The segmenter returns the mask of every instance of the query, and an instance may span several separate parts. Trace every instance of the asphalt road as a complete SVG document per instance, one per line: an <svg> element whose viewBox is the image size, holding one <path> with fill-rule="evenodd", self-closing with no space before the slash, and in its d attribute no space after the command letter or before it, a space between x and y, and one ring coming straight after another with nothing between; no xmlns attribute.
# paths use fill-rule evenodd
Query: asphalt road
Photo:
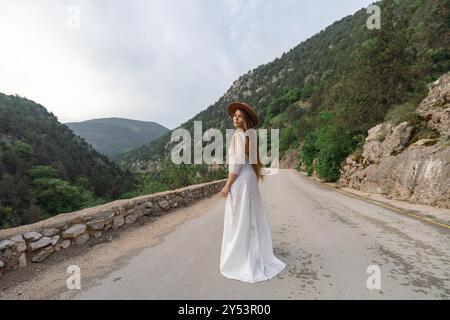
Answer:
<svg viewBox="0 0 450 320"><path fill-rule="evenodd" d="M450 230L326 188L306 178L294 170L280 170L279 173L260 185L271 228L275 254L287 264L285 270L272 280L251 284L225 278L219 273L219 262L225 200L218 195L201 201L213 202L211 208L197 217L184 222L155 246L145 248L128 259L126 263L76 294L74 299L450 299ZM370 290L367 284L369 276L372 286ZM374 280L379 271L379 282Z"/></svg>

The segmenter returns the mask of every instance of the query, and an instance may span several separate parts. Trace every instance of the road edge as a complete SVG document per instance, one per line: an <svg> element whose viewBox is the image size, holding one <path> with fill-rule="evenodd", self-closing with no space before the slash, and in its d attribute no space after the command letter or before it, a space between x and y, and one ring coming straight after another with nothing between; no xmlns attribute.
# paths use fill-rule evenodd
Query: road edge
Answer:
<svg viewBox="0 0 450 320"><path fill-rule="evenodd" d="M375 204L394 211L401 214L410 216L420 220L425 221L432 224L437 225L443 228L450 229L450 222L444 220L431 214L426 214L421 212L417 210L410 210L396 206L390 203L379 200L372 199L372 198L345 190L341 188L316 179L312 177L301 171L295 170L297 169L292 169L299 175L318 185L341 193L350 196L354 198L360 199L370 203Z"/></svg>

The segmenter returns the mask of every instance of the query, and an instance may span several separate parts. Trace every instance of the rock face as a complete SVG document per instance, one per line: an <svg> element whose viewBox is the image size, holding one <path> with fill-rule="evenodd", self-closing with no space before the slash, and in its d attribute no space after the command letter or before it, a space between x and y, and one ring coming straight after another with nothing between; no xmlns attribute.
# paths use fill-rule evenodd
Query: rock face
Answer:
<svg viewBox="0 0 450 320"><path fill-rule="evenodd" d="M417 112L423 116L427 120L428 126L437 130L441 133L441 135L448 138L450 135L450 73L443 76L434 83L431 89L431 93L425 98L417 108Z"/></svg>
<svg viewBox="0 0 450 320"><path fill-rule="evenodd" d="M300 146L293 149L289 149L280 161L279 165L280 169L295 169L298 163L298 159L300 158L300 151L303 144L301 142Z"/></svg>
<svg viewBox="0 0 450 320"><path fill-rule="evenodd" d="M362 154L352 154L346 159L338 185L352 188L368 192L385 194L389 198L407 201L413 203L424 204L446 208L450 208L450 73L447 73L431 85L429 94L416 109L417 113L430 129L433 129L439 133L439 137L434 139L422 139L412 142L415 127L406 121L395 125L388 123L382 123L370 129L363 148Z"/></svg>
<svg viewBox="0 0 450 320"><path fill-rule="evenodd" d="M118 229L127 224L132 224L144 216L158 216L178 207L188 205L198 199L213 195L220 191L227 180L226 179L211 182L129 199L123 199L95 207L55 216L32 225L21 226L16 228L0 230L0 275L4 272L27 266L28 262L35 263L42 262L50 256L73 245L81 246L109 231ZM110 234L105 234L106 238L109 242L112 238Z"/></svg>

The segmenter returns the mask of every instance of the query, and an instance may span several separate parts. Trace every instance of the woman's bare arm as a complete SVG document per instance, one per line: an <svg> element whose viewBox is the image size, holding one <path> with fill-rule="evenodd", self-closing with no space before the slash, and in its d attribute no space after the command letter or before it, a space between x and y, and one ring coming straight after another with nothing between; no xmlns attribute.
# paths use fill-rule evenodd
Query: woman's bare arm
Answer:
<svg viewBox="0 0 450 320"><path fill-rule="evenodd" d="M222 190L221 191L221 196L226 197L227 197L227 195L230 190L231 186L234 182L236 179L238 175L235 174L230 172L228 176L227 180Z"/></svg>

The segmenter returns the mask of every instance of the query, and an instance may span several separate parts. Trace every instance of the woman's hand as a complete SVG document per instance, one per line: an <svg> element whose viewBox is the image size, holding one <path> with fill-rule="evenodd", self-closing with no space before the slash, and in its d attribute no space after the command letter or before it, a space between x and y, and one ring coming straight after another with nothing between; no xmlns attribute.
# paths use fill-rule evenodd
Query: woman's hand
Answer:
<svg viewBox="0 0 450 320"><path fill-rule="evenodd" d="M226 198L228 194L229 190L230 192L230 188L227 183L222 189L220 193L222 197L225 197Z"/></svg>

